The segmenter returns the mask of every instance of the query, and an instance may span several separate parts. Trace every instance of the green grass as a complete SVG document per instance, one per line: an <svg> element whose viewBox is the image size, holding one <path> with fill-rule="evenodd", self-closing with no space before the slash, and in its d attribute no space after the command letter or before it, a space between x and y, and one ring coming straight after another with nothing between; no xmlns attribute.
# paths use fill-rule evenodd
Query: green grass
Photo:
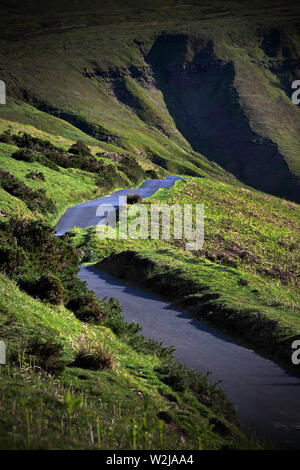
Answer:
<svg viewBox="0 0 300 470"><path fill-rule="evenodd" d="M205 398L198 400L190 391L180 392L163 383L157 370L162 364L162 360L151 354L137 353L123 340L118 339L110 330L102 326L89 325L77 320L71 312L62 307L54 307L35 300L20 291L13 282L0 274L1 337L6 341L9 355L13 349L19 351L17 363L1 367L0 420L1 425L0 447L8 449L81 449L85 448L132 449L148 448L163 449L192 449L203 448L218 449L225 445L234 448L258 448L259 444L245 437L235 425L222 416L226 409L214 409L216 402L212 395L211 404L205 404ZM82 345L101 347L113 356L113 369L98 371L67 367L60 377L51 376L35 366L22 353L26 341L35 331L47 331L63 342L65 359L70 362ZM214 416L226 423L228 434L222 436L213 431ZM165 412L171 421L168 425L159 418L159 412Z"/></svg>
<svg viewBox="0 0 300 470"><path fill-rule="evenodd" d="M12 155L18 148L13 145L9 145L4 143L0 143L0 168L7 171L27 186L34 190L45 190L47 198L53 201L55 208L55 214L42 214L36 211L33 213L20 198L15 197L0 188L3 195L0 205L0 210L4 217L12 215L21 215L25 217L38 217L45 216L50 223L54 224L62 214L69 206L92 199L96 199L107 193L108 189L105 178L100 183L101 173L93 173L75 168L64 168L58 167L58 171L52 169L37 162L26 162L12 158ZM32 136L48 141L56 145L67 151L70 146L66 140L62 138L51 139L49 134L42 133L33 128L24 127L17 125L9 129L14 133L30 131ZM117 190L119 185L130 187L134 184L125 173L119 171L115 174L119 177L108 186L110 190ZM94 154L98 151L103 154L103 158L95 157L102 161L104 165L110 164L115 166L117 164L109 158L110 153L103 150L98 147L91 147ZM33 179L26 177L33 172L38 172L43 174L45 181L40 179ZM144 174L139 175L140 184L143 180Z"/></svg>
<svg viewBox="0 0 300 470"><path fill-rule="evenodd" d="M144 287L165 296L171 301L180 304L199 317L212 323L277 360L290 365L290 346L293 337L300 334L299 312L300 308L298 284L299 276L299 205L252 190L205 178L197 179L191 178L183 182L179 181L170 189L162 189L143 203L150 209L149 203L186 204L204 204L205 216L205 240L202 250L186 252L184 240L142 240L99 240L93 228L84 231L76 230L74 242L86 252L91 262L104 258L114 253L121 253L113 259L104 260L99 267L131 282L137 282ZM121 258L124 250L132 250L137 256L154 263L154 267L144 271L132 256Z"/></svg>
<svg viewBox="0 0 300 470"><path fill-rule="evenodd" d="M250 5L234 1L223 3L215 0L209 8L198 2L178 4L172 1L148 2L142 6L133 0L129 5L99 5L91 0L83 10L79 3L75 10L68 8L68 1L63 1L56 10L44 12L40 3L19 8L16 21L15 8L10 7L2 22L3 60L6 64L2 77L7 83L8 105L0 108L0 117L13 125L32 126L38 131L50 134L52 139L71 139L82 138L106 151L128 152L148 166L154 158L170 172L194 175L210 174L234 181L232 177L206 159L217 161L248 184L294 199L298 198L299 162L299 115L297 107L290 100L290 82L298 77L297 64L299 59L298 34L296 25L299 9L281 1L262 4L255 2ZM232 76L222 70L212 75L208 72L187 74L186 83L174 83L165 72L169 66L186 63L199 65L215 59L221 59L232 66ZM265 44L273 30L279 31L280 40L276 54L272 55ZM247 158L254 141L262 143L255 148L258 159ZM19 21L23 11L27 13L25 21ZM268 161L269 152L274 153L271 165ZM123 89L123 97L116 91L118 87ZM273 172L275 161L279 171ZM28 16L28 8L33 9L32 15ZM266 173L270 174L268 178L261 178ZM242 143L236 148L235 142ZM284 24L288 17L289 25Z"/></svg>
<svg viewBox="0 0 300 470"><path fill-rule="evenodd" d="M299 200L299 110L290 100L290 83L299 77L299 33L297 29L298 7L279 0L275 2L222 2L217 0L208 5L194 0L186 2L147 0L142 4L136 0L97 3L93 0L84 3L62 0L51 10L44 0L8 6L0 17L2 74L7 86L7 106L0 106L0 131L26 132L66 150L79 139L85 141L94 155L100 152L103 162L115 164L114 158L124 154L135 158L142 168L155 170L159 176L172 173L187 176L187 181L167 190L161 190L150 200L156 203L200 203L205 205L205 246L197 252L186 252L182 241L125 240L98 240L94 229L74 230L74 242L92 263L113 254L132 249L134 262L153 266L144 270L139 280L143 287L155 291L157 282L169 288L170 300L188 308L193 315L210 322L279 361L288 363L291 338L300 333L299 308L299 205L248 188L237 179L269 192ZM250 448L259 446L246 437L230 422L228 437L217 435L209 424L211 417L223 420L222 409L213 411L217 401L214 397L211 408L191 392L179 393L164 384L156 368L162 361L155 355L137 351L106 328L83 324L64 308L45 305L19 291L15 285L0 274L1 335L6 337L9 347L20 347L40 326L63 340L65 358L72 361L83 340L96 347L101 344L114 359L115 368L98 372L67 367L60 378L54 378L23 362L1 369L0 447L5 448L195 448ZM134 184L124 173L111 187L96 185L96 174L74 169L55 171L36 163L28 163L10 158L16 147L0 143L0 166L33 190L43 189L55 205L56 214L44 215L53 226L67 207ZM39 212L32 213L24 202L0 188L0 217L19 216L29 218L43 217ZM105 268L118 273L122 269L124 279L137 283L134 268L129 272L126 254L112 258ZM172 65L205 66L201 72L172 73ZM227 68L210 72L205 69L207 61L224 60ZM280 32L275 51L270 50L267 39L274 30ZM161 410L171 415L171 423L162 425L157 415ZM32 171L42 172L46 181L25 178ZM255 143L258 157L253 160L249 148Z"/></svg>
<svg viewBox="0 0 300 470"><path fill-rule="evenodd" d="M69 206L76 202L81 202L90 199L96 198L101 192L101 188L97 191L95 184L95 176L86 172L74 169L69 170L61 168L59 173L38 163L30 163L14 160L11 156L17 149L16 147L0 143L0 167L8 171L32 189L46 189L47 196L54 201L59 215ZM26 176L30 171L37 171L42 172L45 178L45 182L38 180L27 179ZM7 203L8 195L1 202L1 209L8 214L12 213L12 210L7 211ZM16 198L9 196L10 201ZM24 216L29 212L24 210Z"/></svg>
<svg viewBox="0 0 300 470"><path fill-rule="evenodd" d="M205 216L205 244L202 251L190 253L195 257L205 258L223 265L240 269L244 272L267 275L273 283L288 285L292 288L297 285L300 273L299 268L300 263L299 250L300 208L297 204L254 191L249 188L238 187L206 178L177 182L175 187L168 190L160 190L151 198L151 202L156 203L204 204ZM180 248L184 248L184 242L173 242Z"/></svg>

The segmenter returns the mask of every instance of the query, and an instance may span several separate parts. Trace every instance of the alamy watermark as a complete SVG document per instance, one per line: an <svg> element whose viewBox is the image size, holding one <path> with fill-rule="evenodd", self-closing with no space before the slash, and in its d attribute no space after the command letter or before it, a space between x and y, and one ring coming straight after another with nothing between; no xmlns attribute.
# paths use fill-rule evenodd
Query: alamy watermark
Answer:
<svg viewBox="0 0 300 470"><path fill-rule="evenodd" d="M6 103L6 86L4 81L2 80L0 80L0 104L1 104L5 105Z"/></svg>
<svg viewBox="0 0 300 470"><path fill-rule="evenodd" d="M298 105L300 102L300 80L294 80L291 85L292 89L296 89L295 90L292 94L291 99L293 104Z"/></svg>
<svg viewBox="0 0 300 470"><path fill-rule="evenodd" d="M300 365L300 339L293 341L291 348L294 350L291 357L291 362L292 360L293 365Z"/></svg>
<svg viewBox="0 0 300 470"><path fill-rule="evenodd" d="M6 346L4 341L0 340L0 365L5 365L6 363Z"/></svg>
<svg viewBox="0 0 300 470"><path fill-rule="evenodd" d="M198 204L194 205L188 204L181 205L177 204L170 205L166 204L139 204L127 205L127 196L120 196L117 207L110 204L100 204L97 208L96 215L101 218L97 225L96 230L97 236L102 239L139 239L168 240L172 237L177 240L185 240L185 249L189 251L198 250L202 248L204 243L204 204Z"/></svg>

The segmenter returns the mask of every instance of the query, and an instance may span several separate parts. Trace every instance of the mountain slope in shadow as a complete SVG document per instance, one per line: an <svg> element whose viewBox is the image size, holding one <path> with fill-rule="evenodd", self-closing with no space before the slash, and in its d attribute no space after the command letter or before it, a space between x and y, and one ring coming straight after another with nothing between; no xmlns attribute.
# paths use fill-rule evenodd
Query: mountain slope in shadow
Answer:
<svg viewBox="0 0 300 470"><path fill-rule="evenodd" d="M195 151L202 153L211 160L215 161L242 181L255 188L283 197L298 201L300 200L299 187L277 145L270 139L256 133L251 129L248 118L241 105L238 93L235 87L235 67L232 61L225 61L216 55L212 41L194 43L193 57L189 60L185 59L191 46L189 35L179 34L163 34L157 38L146 59L152 68L158 88L162 91L167 107L175 122L178 129L190 143Z"/></svg>

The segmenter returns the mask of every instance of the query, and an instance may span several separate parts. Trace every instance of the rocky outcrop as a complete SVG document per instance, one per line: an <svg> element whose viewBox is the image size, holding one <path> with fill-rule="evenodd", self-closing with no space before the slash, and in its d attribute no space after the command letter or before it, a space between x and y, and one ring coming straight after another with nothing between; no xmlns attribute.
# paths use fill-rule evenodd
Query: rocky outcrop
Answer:
<svg viewBox="0 0 300 470"><path fill-rule="evenodd" d="M170 113L174 119L177 128L195 150L201 153L211 160L216 162L243 182L253 187L266 192L300 202L300 186L292 174L284 157L280 152L276 143L266 136L257 134L250 125L248 116L242 105L235 83L236 72L234 62L226 61L216 55L212 41L198 45L191 60L185 60L185 51L188 47L189 38L184 35L164 35L157 38L147 57L147 61L152 68L157 87L161 89L166 104Z"/></svg>

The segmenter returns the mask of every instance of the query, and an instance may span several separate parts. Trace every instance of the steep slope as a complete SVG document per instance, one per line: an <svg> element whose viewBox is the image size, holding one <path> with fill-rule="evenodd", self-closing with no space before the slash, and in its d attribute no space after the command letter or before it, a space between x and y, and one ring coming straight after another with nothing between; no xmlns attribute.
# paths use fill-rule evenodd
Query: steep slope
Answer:
<svg viewBox="0 0 300 470"><path fill-rule="evenodd" d="M1 370L5 391L0 398L1 448L165 448L188 449L258 448L237 427L234 411L221 392L203 377L173 362L171 352L162 345L138 336L138 325L125 325L119 305L114 301L99 301L82 285L77 275L79 263L103 261L118 275L141 282L153 291L158 285L192 313L241 339L277 361L290 365L291 341L299 336L299 213L300 143L300 109L290 101L291 82L299 77L299 7L289 0L247 2L240 0L203 2L196 0L109 0L3 1L0 8L0 79L7 83L7 105L0 105L0 265L0 335L8 344L9 366ZM146 178L162 177L168 173L186 175L185 181L155 195L151 201L184 204L205 203L206 233L205 249L190 253L176 240L100 240L95 236L95 228L70 232L61 238L53 236L53 226L66 207L110 193L118 187L135 187ZM64 362L59 379L49 368L49 354L53 364Z"/></svg>
<svg viewBox="0 0 300 470"><path fill-rule="evenodd" d="M212 165L216 162L244 183L273 194L299 201L299 138L300 120L298 107L292 104L289 94L291 82L297 78L297 64L299 60L299 18L297 7L279 1L270 8L267 1L263 6L256 2L249 8L242 2L231 2L225 7L215 1L209 9L197 2L187 4L170 0L162 2L146 2L143 7L132 1L125 7L117 2L100 7L89 1L84 9L78 5L67 16L68 2L63 2L56 11L49 9L47 15L40 4L35 10L32 3L26 6L23 23L17 22L14 33L11 28L16 9L8 6L6 23L2 29L1 77L7 82L8 106L0 108L0 116L26 124L35 120L37 128L56 133L65 133L68 123L80 132L99 141L103 150L128 151L141 161L160 166L169 171L196 176L208 172L222 174L218 168ZM223 173L223 178L230 179L229 174Z"/></svg>
<svg viewBox="0 0 300 470"><path fill-rule="evenodd" d="M144 206L148 211L148 220L151 220L151 204L180 204L184 210L183 204L204 204L205 213L204 246L200 250L186 251L186 240L177 240L171 228L170 239L152 240L149 236L140 239L114 240L97 238L95 227L85 230L74 230L72 241L83 251L85 260L92 262L102 260L97 267L129 283L136 284L157 294L171 303L176 303L196 316L223 330L266 355L297 372L299 367L291 365L291 344L300 334L300 295L299 291L300 263L300 205L251 189L242 188L208 178L187 178L183 181L177 181L172 188L160 190L149 199L144 201Z"/></svg>
<svg viewBox="0 0 300 470"><path fill-rule="evenodd" d="M141 345L137 348L102 325L89 325L80 321L68 310L60 306L46 305L20 291L16 285L0 273L0 336L6 340L11 367L1 366L0 449L132 449L190 449L251 448L261 447L249 439L239 430L230 404L225 401L223 392L212 386L202 377L202 397L197 399L194 393L184 388L180 390L167 384L162 371L166 361L149 348L142 350ZM90 367L84 364L72 364L79 351L88 351L91 357L98 351L98 360L103 361L103 367ZM41 357L54 367L61 362L68 365L60 375L48 373L39 366ZM35 354L30 357L25 353L27 344L36 344ZM49 349L40 346L46 343ZM14 364L12 357L18 357Z"/></svg>
<svg viewBox="0 0 300 470"><path fill-rule="evenodd" d="M214 43L210 40L206 42L186 35L163 35L157 38L147 57L155 72L159 86L162 90L169 109L174 118L178 128L195 149L218 163L247 184L259 189L295 200L299 200L298 187L288 166L276 143L269 138L267 133L255 131L251 121L251 116L243 105L237 80L241 74L239 61L231 53L225 53L221 57L216 55ZM264 87L264 78L258 68L257 72L248 58L242 66L254 71L252 76L258 86ZM181 47L183 51L183 59L178 52ZM258 117L256 109L252 120ZM187 60L189 54L191 59Z"/></svg>

